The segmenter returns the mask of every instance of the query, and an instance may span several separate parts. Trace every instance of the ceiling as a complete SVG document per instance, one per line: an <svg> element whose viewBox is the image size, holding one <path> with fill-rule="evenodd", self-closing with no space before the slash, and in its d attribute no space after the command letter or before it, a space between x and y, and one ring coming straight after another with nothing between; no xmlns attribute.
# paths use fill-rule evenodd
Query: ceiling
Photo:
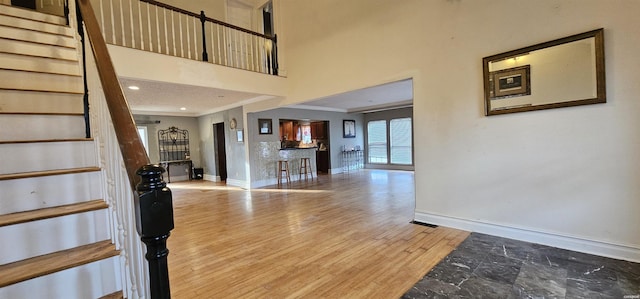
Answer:
<svg viewBox="0 0 640 299"><path fill-rule="evenodd" d="M124 93L134 114L151 115L189 116L195 117L229 109L250 103L269 99L273 96L188 85L150 81L127 78L120 78ZM408 79L321 98L288 107L293 108L346 112L352 113L363 112L369 112L411 106L413 101L413 91L412 80ZM128 86L137 86L140 90L130 90Z"/></svg>

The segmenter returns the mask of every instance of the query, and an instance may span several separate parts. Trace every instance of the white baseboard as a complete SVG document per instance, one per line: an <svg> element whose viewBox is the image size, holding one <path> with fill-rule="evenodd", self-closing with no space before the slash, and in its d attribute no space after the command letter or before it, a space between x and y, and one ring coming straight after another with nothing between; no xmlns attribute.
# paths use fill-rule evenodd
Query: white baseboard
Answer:
<svg viewBox="0 0 640 299"><path fill-rule="evenodd" d="M173 175L169 178L171 178L171 182L188 181L189 179L188 175L184 175L176 176ZM167 178L165 178L165 181L168 182Z"/></svg>
<svg viewBox="0 0 640 299"><path fill-rule="evenodd" d="M333 175L334 174L338 174L343 173L343 169L341 168L331 168L330 170L329 168L329 173Z"/></svg>
<svg viewBox="0 0 640 299"><path fill-rule="evenodd" d="M251 188L259 188L271 185L273 185L277 184L277 179L275 178L271 178L273 179L268 179L257 181L251 182Z"/></svg>
<svg viewBox="0 0 640 299"><path fill-rule="evenodd" d="M481 233L551 246L580 252L635 262L640 262L640 248L624 245L614 244L575 237L540 231L529 229L517 228L477 221L451 217L416 211L414 218L416 221L454 228L468 231Z"/></svg>
<svg viewBox="0 0 640 299"><path fill-rule="evenodd" d="M217 182L221 181L220 176L216 176L207 174L204 174L203 177L203 179L208 181Z"/></svg>
<svg viewBox="0 0 640 299"><path fill-rule="evenodd" d="M239 180L227 178L226 183L229 186L234 186L239 187L245 189L249 189L250 186L249 185L247 181L243 180Z"/></svg>

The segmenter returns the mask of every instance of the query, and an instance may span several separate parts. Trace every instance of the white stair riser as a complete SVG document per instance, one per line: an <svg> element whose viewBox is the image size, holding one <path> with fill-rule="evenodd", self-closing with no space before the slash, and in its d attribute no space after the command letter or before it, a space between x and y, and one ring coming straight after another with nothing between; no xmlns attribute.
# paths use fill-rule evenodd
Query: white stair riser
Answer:
<svg viewBox="0 0 640 299"><path fill-rule="evenodd" d="M85 124L83 116L51 115L0 115L0 140L6 141L25 140L65 139L81 138L85 138Z"/></svg>
<svg viewBox="0 0 640 299"><path fill-rule="evenodd" d="M65 25L67 21L63 17L40 13L20 8L8 6L2 6L0 11L0 15L4 15L23 18L54 24Z"/></svg>
<svg viewBox="0 0 640 299"><path fill-rule="evenodd" d="M12 90L0 90L0 112L19 112L42 113L84 113L83 95L79 94L39 92Z"/></svg>
<svg viewBox="0 0 640 299"><path fill-rule="evenodd" d="M101 172L88 172L82 173L20 179L0 181L0 214L6 214L46 208L83 202L89 200L105 198L99 183L101 179Z"/></svg>
<svg viewBox="0 0 640 299"><path fill-rule="evenodd" d="M63 169L73 168L92 167L97 166L97 160L95 151L95 147L92 141L85 141L81 142L75 141L73 142L55 142L33 143L16 143L0 144L0 156L4 160L0 169L0 174Z"/></svg>
<svg viewBox="0 0 640 299"><path fill-rule="evenodd" d="M69 60L78 60L78 52L73 48L62 47L17 40L3 39L0 38L0 52L20 54L30 55L44 57L48 57Z"/></svg>
<svg viewBox="0 0 640 299"><path fill-rule="evenodd" d="M6 242L6 246L10 246L10 250L4 250L0 258L0 264L10 263L24 259L68 249L108 239L110 238L108 229L109 225L108 218L108 209L94 211L35 221L0 227L0 240L11 240Z"/></svg>
<svg viewBox="0 0 640 299"><path fill-rule="evenodd" d="M0 37L17 40L28 41L50 45L56 45L71 48L75 47L77 43L74 38L66 36L59 35L40 32L34 31L18 28L3 26L0 25Z"/></svg>
<svg viewBox="0 0 640 299"><path fill-rule="evenodd" d="M0 88L7 89L30 90L46 91L65 92L84 92L84 85L82 77L78 76L63 75L40 73L8 70L0 69Z"/></svg>
<svg viewBox="0 0 640 299"><path fill-rule="evenodd" d="M16 17L7 16L0 18L0 24L5 26L22 28L44 32L54 34L67 36L72 37L74 34L74 30L67 26L50 24L45 23Z"/></svg>
<svg viewBox="0 0 640 299"><path fill-rule="evenodd" d="M54 273L43 277L36 278L2 288L0 288L0 298L12 299L33 298L56 298L75 299L100 298L106 295L122 290L122 288L119 270L120 257L116 256L111 258Z"/></svg>
<svg viewBox="0 0 640 299"><path fill-rule="evenodd" d="M0 61L2 61L2 68L14 70L19 70L39 72L48 73L73 75L80 76L81 72L79 62L73 61L29 56L16 54L0 53Z"/></svg>

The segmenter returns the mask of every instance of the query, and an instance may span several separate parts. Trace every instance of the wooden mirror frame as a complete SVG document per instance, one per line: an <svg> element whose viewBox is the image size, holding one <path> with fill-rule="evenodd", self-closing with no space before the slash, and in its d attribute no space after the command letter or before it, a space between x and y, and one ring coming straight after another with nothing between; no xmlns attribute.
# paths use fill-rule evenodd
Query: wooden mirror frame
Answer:
<svg viewBox="0 0 640 299"><path fill-rule="evenodd" d="M531 46L494 55L483 58L483 73L485 104L485 116L529 111L556 108L583 105L602 103L606 103L605 63L604 62L604 32L603 28L550 41ZM492 97L492 81L491 77L497 72L508 71L515 74L521 78L526 78L518 86L523 89L518 95L527 95L531 94L531 88L528 75L529 69L524 67L490 72L489 63L526 55L534 51L557 46L589 38L594 38L595 46L595 60L596 92L597 96L594 98L581 98L536 105L523 105L511 107L506 107L492 110L491 105L491 100L496 100L496 96ZM509 97L508 93L505 97Z"/></svg>

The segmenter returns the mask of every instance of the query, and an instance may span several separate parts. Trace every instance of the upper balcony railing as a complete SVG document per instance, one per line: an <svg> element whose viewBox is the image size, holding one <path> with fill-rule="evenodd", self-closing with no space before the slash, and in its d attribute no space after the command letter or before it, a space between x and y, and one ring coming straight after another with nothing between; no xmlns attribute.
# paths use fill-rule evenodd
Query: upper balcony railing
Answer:
<svg viewBox="0 0 640 299"><path fill-rule="evenodd" d="M185 10L152 0L91 0L94 5L94 9L101 25L103 35L107 43L120 46L201 61L207 61L215 64L268 74L278 75L277 49L277 37L262 34L207 17L203 11L199 14Z"/></svg>

